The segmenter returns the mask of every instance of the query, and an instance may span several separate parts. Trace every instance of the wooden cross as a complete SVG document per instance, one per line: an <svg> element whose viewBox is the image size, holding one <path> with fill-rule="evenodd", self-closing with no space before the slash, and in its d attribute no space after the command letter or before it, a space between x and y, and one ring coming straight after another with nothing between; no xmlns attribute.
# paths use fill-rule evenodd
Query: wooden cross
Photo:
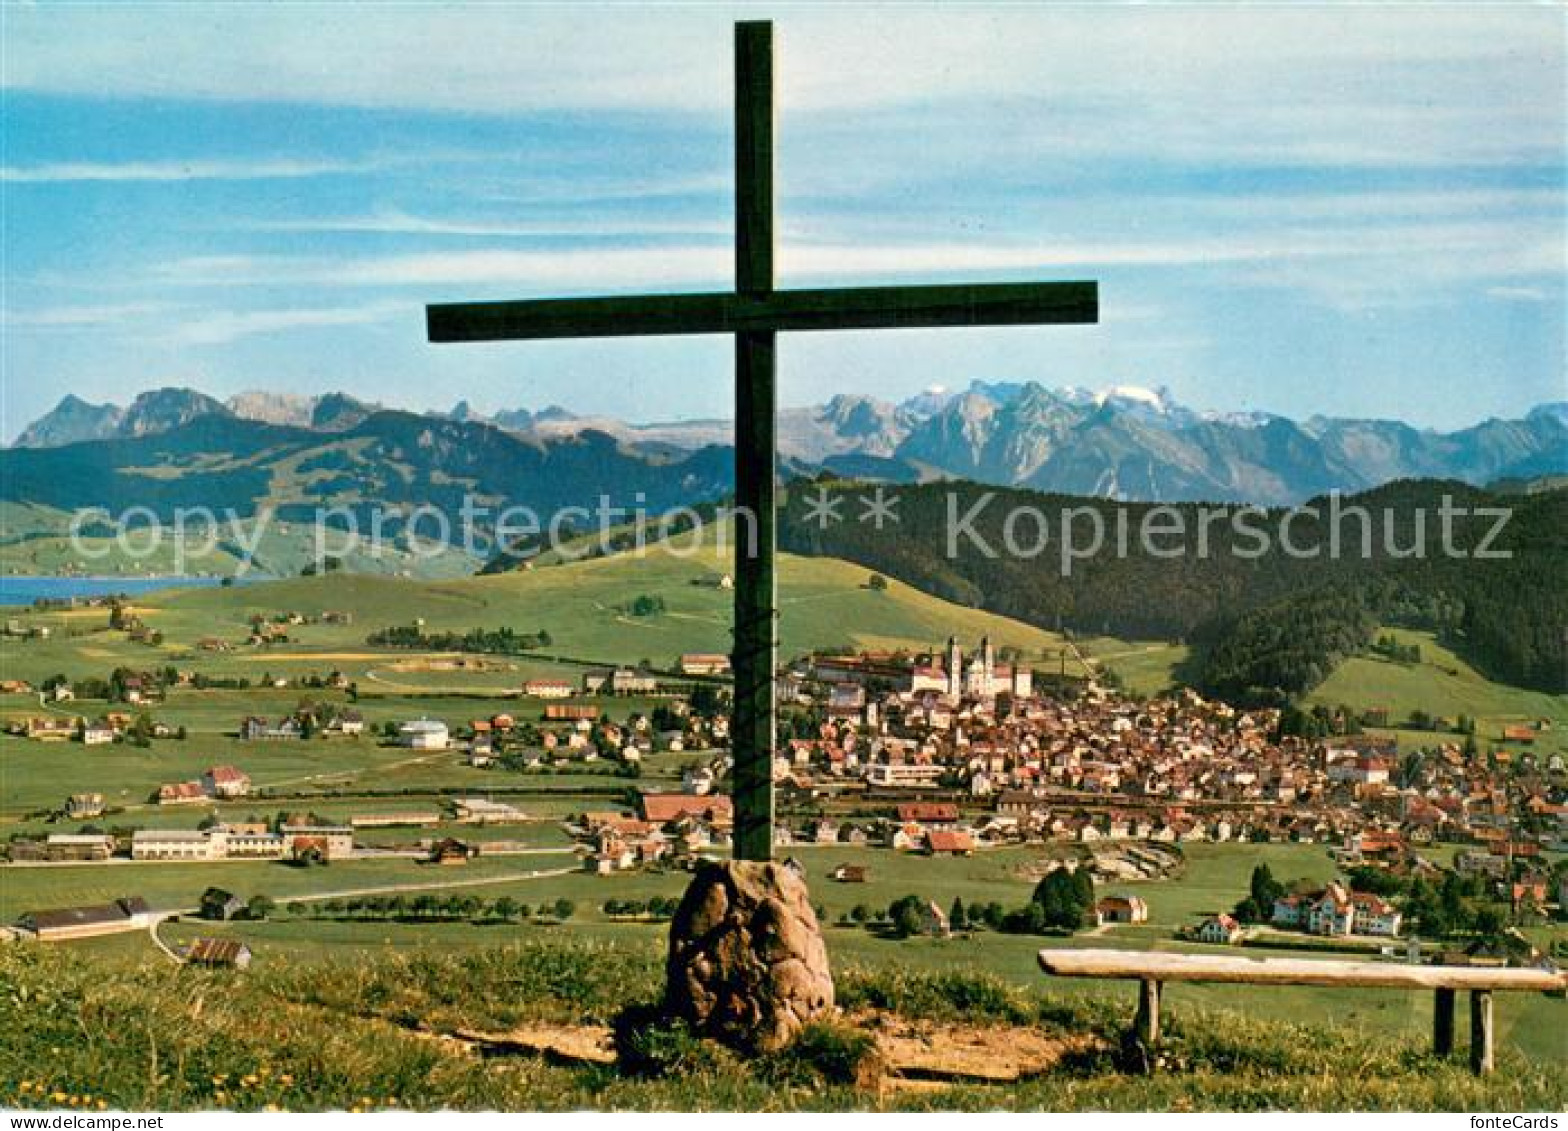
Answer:
<svg viewBox="0 0 1568 1131"><path fill-rule="evenodd" d="M456 342L652 335L733 333L736 341L736 506L755 521L755 539L737 540L734 598L734 697L731 736L733 753L734 853L741 860L768 860L773 848L772 764L776 746L776 666L777 652L775 438L777 332L920 327L1086 323L1098 321L1096 282L1020 283L779 290L774 289L774 87L772 22L750 20L735 27L736 233L736 290L724 293L674 294L430 305L426 314L431 342Z"/></svg>

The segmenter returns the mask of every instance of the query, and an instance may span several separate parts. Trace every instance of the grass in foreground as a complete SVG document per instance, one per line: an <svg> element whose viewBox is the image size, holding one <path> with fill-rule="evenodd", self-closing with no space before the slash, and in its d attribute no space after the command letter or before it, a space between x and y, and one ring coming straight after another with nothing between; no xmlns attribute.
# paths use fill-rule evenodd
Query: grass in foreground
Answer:
<svg viewBox="0 0 1568 1131"><path fill-rule="evenodd" d="M205 973L172 965L21 945L0 949L0 1102L17 1106L186 1110L218 1107L294 1109L705 1109L730 1110L929 1108L987 1109L1314 1109L1537 1110L1562 1108L1568 1097L1561 1061L1542 1064L1505 1053L1496 1075L1478 1081L1460 1063L1439 1063L1413 1045L1367 1038L1352 1030L1326 1030L1199 1011L1172 1011L1164 1071L1149 1077L1125 1072L1113 1051L1076 1057L1045 1075L1011 1086L961 1086L935 1092L863 1091L843 1083L842 1060L854 1041L820 1034L793 1052L745 1061L718 1050L672 1058L662 1076L631 1076L616 1068L560 1066L527 1057L480 1058L437 1036L461 1027L499 1030L525 1021L607 1024L628 1004L658 996L660 947L535 943L450 955L426 954L235 973ZM868 972L851 968L839 971L839 996L845 1008L983 1025L1026 1025L1061 1034L1099 1033L1113 1046L1125 1021L1121 1010L1074 996L1024 992L983 975Z"/></svg>

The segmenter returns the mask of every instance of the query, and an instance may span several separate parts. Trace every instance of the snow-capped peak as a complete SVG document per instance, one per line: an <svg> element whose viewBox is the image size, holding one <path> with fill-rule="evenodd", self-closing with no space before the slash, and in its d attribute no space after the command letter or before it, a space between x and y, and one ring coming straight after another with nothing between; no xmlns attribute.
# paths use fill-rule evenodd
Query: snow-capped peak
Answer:
<svg viewBox="0 0 1568 1131"><path fill-rule="evenodd" d="M1163 412L1171 406L1168 388L1162 387L1157 391L1138 386L1128 385L1117 385L1101 391L1096 396L1096 404L1103 404L1111 400L1138 403Z"/></svg>

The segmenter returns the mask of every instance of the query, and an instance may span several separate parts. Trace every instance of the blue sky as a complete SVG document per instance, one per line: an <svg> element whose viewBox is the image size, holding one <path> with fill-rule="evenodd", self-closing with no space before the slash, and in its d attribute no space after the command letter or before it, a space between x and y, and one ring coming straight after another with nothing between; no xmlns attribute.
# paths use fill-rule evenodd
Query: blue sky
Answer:
<svg viewBox="0 0 1568 1131"><path fill-rule="evenodd" d="M1098 278L1103 298L1099 326L788 336L781 348L781 400L802 405L848 390L895 398L976 379L1034 379L1050 385L1163 385L1195 408L1395 417L1447 429L1565 396L1565 25L1558 6L1251 7L721 6L8 4L3 10L4 383L0 432L7 439L66 392L122 402L144 387L187 383L221 396L248 389L349 393L402 406L567 407L645 420L727 414L731 352L722 338L429 347L422 339L425 301L727 287L731 283L730 21L770 15L778 24L780 284Z"/></svg>

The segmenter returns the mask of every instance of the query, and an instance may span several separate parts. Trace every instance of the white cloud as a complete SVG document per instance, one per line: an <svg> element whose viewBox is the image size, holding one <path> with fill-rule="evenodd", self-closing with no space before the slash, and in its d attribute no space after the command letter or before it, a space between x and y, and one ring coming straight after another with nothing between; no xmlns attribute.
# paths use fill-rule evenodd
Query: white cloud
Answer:
<svg viewBox="0 0 1568 1131"><path fill-rule="evenodd" d="M140 320L174 309L169 303L147 301L114 304L76 305L18 309L6 308L3 313L3 324L6 329L53 331L124 326L130 327Z"/></svg>
<svg viewBox="0 0 1568 1131"><path fill-rule="evenodd" d="M1528 286L1500 286L1487 287L1485 293L1490 297L1511 301L1535 303L1544 303L1552 300L1553 294L1545 288Z"/></svg>
<svg viewBox="0 0 1568 1131"><path fill-rule="evenodd" d="M1078 145L1145 148L1148 141L1313 162L1490 161L1562 150L1564 51L1560 10L1553 6L1217 6L898 7L848 5L787 7L777 21L779 94L786 130L796 112L830 118L845 109L894 108L917 125L942 106L973 104L992 124L977 135L1003 144L1030 125L1007 111L1023 102L1048 123L1074 111ZM5 82L15 89L96 96L299 102L513 114L587 108L722 114L731 103L730 21L742 8L697 5L599 10L560 5L65 5L9 8Z"/></svg>
<svg viewBox="0 0 1568 1131"><path fill-rule="evenodd" d="M424 217L390 209L375 214L246 222L239 224L244 230L305 233L362 233L400 235L511 238L592 237L596 239L677 236L731 236L733 225L717 222L642 219L615 224L586 220L551 219L534 222L504 222L474 218L446 218Z"/></svg>
<svg viewBox="0 0 1568 1131"><path fill-rule="evenodd" d="M220 160L202 158L185 160L111 162L58 162L26 166L0 166L0 181L25 184L41 184L71 182L173 182L199 180L251 180L300 178L363 171L376 167L374 162L317 161L286 159L250 159Z"/></svg>
<svg viewBox="0 0 1568 1131"><path fill-rule="evenodd" d="M170 324L159 337L179 345L202 346L227 344L252 335L283 333L301 329L365 325L385 322L395 318L406 318L413 322L421 315L420 307L407 303L382 302L354 306L236 311L204 311Z"/></svg>
<svg viewBox="0 0 1568 1131"><path fill-rule="evenodd" d="M1551 225L1501 220L1493 222L1420 222L1380 226L1287 225L1214 234L1094 240L1052 238L862 243L833 239L785 239L777 254L782 286L805 282L894 280L933 275L955 278L1003 273L1061 273L1110 268L1250 266L1261 269L1257 279L1285 278L1284 263L1329 265L1325 279L1348 263L1374 263L1384 274L1397 269L1403 292L1417 291L1434 279L1519 276L1548 270L1555 243ZM458 287L513 287L518 294L691 287L728 288L732 254L724 246L688 244L669 246L618 246L520 250L500 248L367 256L215 255L188 257L150 269L154 282L178 286Z"/></svg>

